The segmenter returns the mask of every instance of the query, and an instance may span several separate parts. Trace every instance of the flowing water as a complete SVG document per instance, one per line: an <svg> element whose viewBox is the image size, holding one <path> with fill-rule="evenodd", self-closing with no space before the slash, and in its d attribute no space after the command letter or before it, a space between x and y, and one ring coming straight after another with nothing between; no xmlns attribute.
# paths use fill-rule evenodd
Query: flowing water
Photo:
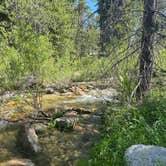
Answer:
<svg viewBox="0 0 166 166"><path fill-rule="evenodd" d="M61 111L70 108L81 108L86 110L90 110L91 113L87 114L80 114L76 116L80 119L78 123L75 127L73 131L60 131L54 128L49 127L42 130L42 132L37 133L38 135L40 144L42 148L42 153L33 156L27 152L20 152L17 144L16 138L18 126L12 125L6 128L1 129L0 134L0 163L9 160L17 158L27 158L31 160L38 166L71 166L78 165L79 160L84 160L88 159L90 155L91 149L96 142L100 140L100 136L99 132L102 125L102 120L100 115L105 112L106 106L106 101L112 101L112 97L114 96L114 91L105 91L106 95L103 96L105 97L94 95L94 92L80 96L72 95L55 95L55 94L43 96L43 104L44 110L48 112ZM23 114L26 115L31 113L33 111L27 107L27 112L20 112L14 111L10 114L4 114L15 118ZM2 117L5 111L1 111L0 113Z"/></svg>

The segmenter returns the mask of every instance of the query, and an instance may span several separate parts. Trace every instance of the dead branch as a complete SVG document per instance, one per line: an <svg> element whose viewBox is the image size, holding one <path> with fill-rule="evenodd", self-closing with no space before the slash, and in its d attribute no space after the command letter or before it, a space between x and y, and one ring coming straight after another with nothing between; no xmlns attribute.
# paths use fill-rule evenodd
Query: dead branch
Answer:
<svg viewBox="0 0 166 166"><path fill-rule="evenodd" d="M122 62L126 59L127 59L138 51L141 47L140 47L136 49L129 54L117 61L116 63L112 65L111 70L117 66L118 64Z"/></svg>

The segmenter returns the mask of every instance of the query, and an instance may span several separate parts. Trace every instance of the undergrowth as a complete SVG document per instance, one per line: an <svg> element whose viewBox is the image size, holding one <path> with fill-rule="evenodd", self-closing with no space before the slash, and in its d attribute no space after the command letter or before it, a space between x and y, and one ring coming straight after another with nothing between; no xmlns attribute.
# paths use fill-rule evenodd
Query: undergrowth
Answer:
<svg viewBox="0 0 166 166"><path fill-rule="evenodd" d="M127 106L111 105L105 116L105 122L102 134L102 138L101 142L97 144L93 150L92 155L92 159L89 160L87 164L91 166L125 166L125 160L124 156L126 149L135 144L155 145L160 146L166 146L166 141L165 143L166 137L166 97L165 92L157 92L156 90L151 92L151 93L140 106L131 106L125 105ZM83 162L80 163L86 164Z"/></svg>
<svg viewBox="0 0 166 166"><path fill-rule="evenodd" d="M46 84L51 84L51 83L59 85L60 84L70 84L70 82L71 82L91 81L101 79L106 77L107 78L111 77L111 73L109 71L111 67L109 59L103 58L99 58L96 56L86 56L79 59L73 59L73 60L69 57L63 57L59 58L55 64L51 67L51 64L47 69L47 73L44 77ZM107 66L107 68L104 67Z"/></svg>

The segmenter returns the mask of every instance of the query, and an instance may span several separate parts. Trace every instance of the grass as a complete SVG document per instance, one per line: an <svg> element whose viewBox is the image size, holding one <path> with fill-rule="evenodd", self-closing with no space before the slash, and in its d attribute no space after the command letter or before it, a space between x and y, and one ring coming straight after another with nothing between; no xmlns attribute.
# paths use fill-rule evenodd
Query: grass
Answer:
<svg viewBox="0 0 166 166"><path fill-rule="evenodd" d="M147 97L142 105L138 106L126 106L112 105L108 111L105 117L105 123L102 134L102 138L101 142L96 145L92 153L92 159L87 162L91 166L125 166L125 160L124 155L127 148L134 144L156 145L166 147L166 141L165 143L166 137L166 93L162 92L158 93L157 91L152 91L150 96Z"/></svg>

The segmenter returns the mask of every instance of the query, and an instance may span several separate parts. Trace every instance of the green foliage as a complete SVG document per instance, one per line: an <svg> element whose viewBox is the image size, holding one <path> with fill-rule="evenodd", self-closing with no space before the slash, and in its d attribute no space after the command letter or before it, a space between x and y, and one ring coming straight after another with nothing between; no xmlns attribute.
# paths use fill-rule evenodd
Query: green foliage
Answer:
<svg viewBox="0 0 166 166"><path fill-rule="evenodd" d="M97 17L91 13L83 0L79 1L69 0L51 0L53 1L43 0L39 1L35 0L19 0L15 1L7 0L2 0L0 6L0 87L7 89L13 88L18 89L21 81L28 76L35 76L46 85L53 84L67 84L73 81L89 81L107 78L114 76L118 79L118 91L121 92L120 101L124 104L132 99L137 82L138 76L138 59L139 53L135 52L133 58L130 54L140 45L142 16L142 1L128 1L123 14L122 8L110 8L110 3L107 7L111 9L110 19L104 16L110 12L105 9L99 14L104 14L100 18L100 23L104 25L103 29L107 39L104 52L108 54L108 57L98 57L99 49L99 41L100 31L97 24ZM139 143L166 146L165 142L166 138L166 101L165 94L158 95L157 91L152 91L150 95L141 106L118 106L113 105L107 113L105 119L105 127L103 133L103 140L97 145L94 151L92 160L88 161L82 161L78 164L86 165L105 166L109 165L113 166L124 165L124 152L130 145ZM166 41L158 43L154 50L156 57L156 62L153 66L163 72L166 68L166 49L163 47ZM161 31L159 38L166 35L162 27L164 21L158 19L158 27ZM48 124L52 127L56 127L56 121L53 120ZM56 113L52 119L55 119L62 116L62 113ZM115 65L116 67L113 73L111 68ZM110 25L112 17L116 18ZM164 81L164 74L160 79ZM159 78L153 78L160 82ZM155 41L159 42L158 37ZM109 26L105 25L106 21ZM103 0L100 1L105 4Z"/></svg>
<svg viewBox="0 0 166 166"><path fill-rule="evenodd" d="M134 80L132 80L128 74L129 73L125 73L122 77L122 75L119 75L119 86L121 93L121 101L130 101L130 99L133 89L134 91L135 85L136 85Z"/></svg>
<svg viewBox="0 0 166 166"><path fill-rule="evenodd" d="M93 152L93 159L89 161L89 165L93 165L98 166L96 165L104 166L108 165L115 166L124 166L125 164L124 156L125 150L129 147L134 144L147 144L162 146L166 146L165 139L166 141L166 98L159 94L155 93L155 94L146 99L142 105L135 107L128 107L112 106L105 118L105 127L103 133L103 138L101 142L97 145Z"/></svg>
<svg viewBox="0 0 166 166"><path fill-rule="evenodd" d="M1 48L1 57L0 61L1 65L0 64L1 75L0 73L1 84L9 84L10 87L12 83L10 82L15 81L17 80L15 79L20 79L21 75L22 67L23 69L22 62L19 57L19 53L13 48L3 45Z"/></svg>
<svg viewBox="0 0 166 166"><path fill-rule="evenodd" d="M83 67L81 63L85 60L81 58L83 55L89 64L92 62L87 55L92 54L96 54L99 31L95 26L94 17L92 22L85 27L78 25L78 19L79 16L76 2L71 2L67 0L60 0L50 1L44 0L40 1L33 0L27 1L23 0L19 0L15 3L14 1L5 0L0 6L0 11L5 12L8 19L1 20L0 29L0 43L1 57L0 62L2 65L0 66L1 72L0 74L1 86L11 88L19 86L19 82L27 76L33 75L43 81L43 83L47 85L53 83L69 82L75 80L83 79L87 76L88 72L84 71L86 63ZM75 76L77 69L81 76ZM83 50L83 54L79 57L81 48ZM84 8L83 15L88 11ZM80 37L79 30L83 33ZM93 58L97 61L93 63L98 63L97 58ZM94 71L92 75L95 75Z"/></svg>
<svg viewBox="0 0 166 166"><path fill-rule="evenodd" d="M24 25L17 27L14 28L12 34L13 38L15 38L14 45L15 46L7 46L5 40L4 41L1 45L1 56L2 58L0 60L2 65L1 66L1 79L2 83L6 83L9 87L17 84L19 80L21 80L24 76L29 75L34 75L42 78L45 74L46 76L47 66L44 64L48 63L49 57L51 57L52 53L52 48L51 44L48 39L47 36L35 34L32 30L32 26L28 26Z"/></svg>
<svg viewBox="0 0 166 166"><path fill-rule="evenodd" d="M73 81L86 81L97 80L101 78L106 78L111 77L111 73L109 72L110 66L111 68L110 64L109 59L102 58L100 59L96 56L90 56L86 55L88 56L82 57L79 59L71 60L73 59L68 56L59 57L55 63L56 68L53 69L53 73L51 78L49 78L47 79L58 84L61 83L59 84L69 83Z"/></svg>
<svg viewBox="0 0 166 166"><path fill-rule="evenodd" d="M56 126L56 121L54 120L53 122L53 120L49 122L48 125L53 128L57 127Z"/></svg>
<svg viewBox="0 0 166 166"><path fill-rule="evenodd" d="M18 52L22 55L20 56L23 60L24 68L24 70L31 73L35 75L42 75L42 74L44 71L44 69L42 68L44 64L52 54L52 47L47 36L35 34L34 31L32 34L32 29L30 26L26 27L24 25L24 30L22 26L21 31L19 27L16 31L15 37L17 37L15 40L15 47L20 51Z"/></svg>
<svg viewBox="0 0 166 166"><path fill-rule="evenodd" d="M54 119L62 117L64 114L63 112L56 112L58 113L54 113L52 118Z"/></svg>

